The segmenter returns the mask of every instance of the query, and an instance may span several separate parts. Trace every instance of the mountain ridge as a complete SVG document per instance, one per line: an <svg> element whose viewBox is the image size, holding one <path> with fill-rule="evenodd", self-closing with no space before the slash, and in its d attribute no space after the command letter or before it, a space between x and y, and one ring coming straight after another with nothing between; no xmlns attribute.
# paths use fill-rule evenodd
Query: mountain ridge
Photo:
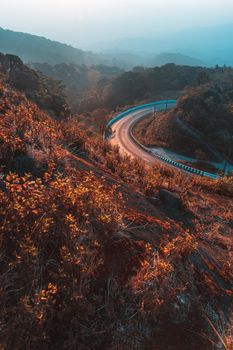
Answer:
<svg viewBox="0 0 233 350"><path fill-rule="evenodd" d="M197 58L174 51L163 51L162 46L160 51L152 53L132 52L124 48L124 44L122 50L107 50L100 52L85 51L67 44L52 40L44 37L21 32L17 32L7 29L0 28L0 51L6 54L9 53L18 56L26 63L32 62L41 63L47 63L53 65L63 63L74 63L77 65L85 65L89 66L98 64L102 64L110 66L116 66L122 69L131 69L135 66L143 66L147 67L171 63L195 66L206 65L203 61Z"/></svg>
<svg viewBox="0 0 233 350"><path fill-rule="evenodd" d="M59 63L67 62L69 63L73 62L81 64L92 64L97 59L97 55L94 54L89 51L84 51L67 44L61 43L57 41L51 40L44 37L21 32L17 32L6 29L0 28L0 51L4 53L10 53L18 56L25 62L36 62Z"/></svg>

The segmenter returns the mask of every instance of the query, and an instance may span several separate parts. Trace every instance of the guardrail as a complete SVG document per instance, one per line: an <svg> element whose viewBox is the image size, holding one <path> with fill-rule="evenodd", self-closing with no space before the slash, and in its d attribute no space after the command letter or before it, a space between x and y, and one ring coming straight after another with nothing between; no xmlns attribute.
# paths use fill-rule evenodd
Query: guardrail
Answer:
<svg viewBox="0 0 233 350"><path fill-rule="evenodd" d="M217 179L218 177L217 175L207 172L197 169L187 166L183 164L161 156L152 154L156 157L168 163L185 171L201 176L208 177L213 179Z"/></svg>
<svg viewBox="0 0 233 350"><path fill-rule="evenodd" d="M133 107L127 110L122 112L115 117L109 121L106 127L110 127L116 122L135 111L142 110L148 108L155 108L158 106L166 104L168 110L169 107L174 107L175 103L176 105L176 100L165 100L163 101L154 102L146 104L145 104L138 106Z"/></svg>
<svg viewBox="0 0 233 350"><path fill-rule="evenodd" d="M154 108L157 112L156 108L160 106L165 105L167 110L173 108L176 103L176 100L162 100L164 101L159 101L141 105L139 106L133 107L127 110L122 112L112 119L107 123L106 128L108 128L118 121L127 116L133 112L149 108ZM207 177L214 179L216 179L219 177L215 174L211 173L200 170L194 168L172 160L165 157L160 156L153 153L149 149L142 145L133 137L134 141L140 145L144 150L151 154L155 157L169 164L187 172L197 175ZM161 111L163 110L162 108Z"/></svg>

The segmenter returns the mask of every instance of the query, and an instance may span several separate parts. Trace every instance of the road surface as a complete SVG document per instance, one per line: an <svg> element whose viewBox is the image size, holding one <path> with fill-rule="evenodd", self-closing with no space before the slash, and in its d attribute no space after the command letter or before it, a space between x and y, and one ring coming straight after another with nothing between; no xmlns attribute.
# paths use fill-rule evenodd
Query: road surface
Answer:
<svg viewBox="0 0 233 350"><path fill-rule="evenodd" d="M144 160L146 164L152 165L157 159L151 154L133 138L132 133L132 128L136 122L144 117L148 116L149 113L151 113L151 109L146 109L141 111L135 112L126 117L123 118L115 123L112 127L113 136L110 141L112 145L118 146L122 154L126 154L130 156L135 158L139 158Z"/></svg>
<svg viewBox="0 0 233 350"><path fill-rule="evenodd" d="M190 173L215 179L217 178L217 175L199 170L185 165L165 157L160 154L153 151L153 153L147 148L142 145L133 137L132 133L132 129L135 123L141 119L146 117L154 111L154 106L147 105L144 105L131 109L119 115L109 122L107 126L111 131L111 135L107 137L112 145L118 146L120 151L123 155L126 154L134 158L138 158L143 160L147 166L151 166L156 163L163 165L167 164L167 165L177 169L178 168L182 170ZM168 103L165 101L156 106L156 110L162 111L167 109ZM171 100L169 105L172 107ZM174 100L173 105L174 107Z"/></svg>

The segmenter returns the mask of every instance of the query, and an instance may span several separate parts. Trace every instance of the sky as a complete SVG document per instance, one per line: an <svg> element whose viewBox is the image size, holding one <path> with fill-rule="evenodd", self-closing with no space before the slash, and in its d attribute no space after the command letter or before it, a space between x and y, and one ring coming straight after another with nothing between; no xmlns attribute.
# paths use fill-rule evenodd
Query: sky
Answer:
<svg viewBox="0 0 233 350"><path fill-rule="evenodd" d="M46 37L55 40L73 45L73 46L85 49L94 47L98 43L108 42L125 37L160 37L167 34L177 32L191 28L224 24L233 23L233 0L0 0L0 27L17 31L21 31Z"/></svg>

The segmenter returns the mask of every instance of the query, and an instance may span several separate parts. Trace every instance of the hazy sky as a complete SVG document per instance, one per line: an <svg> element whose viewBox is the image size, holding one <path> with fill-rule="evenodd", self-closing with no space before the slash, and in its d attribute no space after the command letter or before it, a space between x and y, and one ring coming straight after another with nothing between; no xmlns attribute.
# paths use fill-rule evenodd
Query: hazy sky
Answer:
<svg viewBox="0 0 233 350"><path fill-rule="evenodd" d="M233 23L233 0L0 0L0 27L44 36L53 39L71 44L77 47L86 48L90 47L93 43L113 40L117 38L126 37L161 36L161 33L166 33L178 31L191 27L206 26L218 24Z"/></svg>

